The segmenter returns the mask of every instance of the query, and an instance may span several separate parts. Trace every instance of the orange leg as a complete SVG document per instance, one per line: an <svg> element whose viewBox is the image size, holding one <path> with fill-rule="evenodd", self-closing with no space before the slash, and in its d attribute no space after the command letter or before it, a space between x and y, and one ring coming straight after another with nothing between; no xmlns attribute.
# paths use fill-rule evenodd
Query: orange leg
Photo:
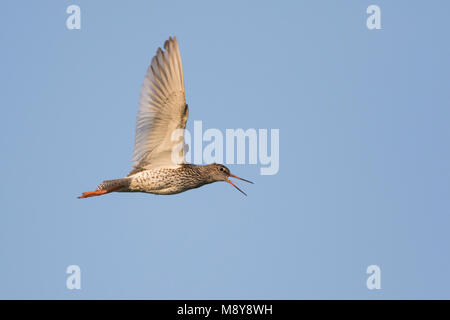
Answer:
<svg viewBox="0 0 450 320"><path fill-rule="evenodd" d="M108 191L106 190L97 190L96 191L92 191L84 192L81 196L77 197L80 198L78 199L91 197L98 196L108 193Z"/></svg>
<svg viewBox="0 0 450 320"><path fill-rule="evenodd" d="M122 186L117 186L109 189L103 190L90 191L82 193L82 195L77 198L80 198L78 199L91 197L98 196L112 192L120 189L124 187Z"/></svg>

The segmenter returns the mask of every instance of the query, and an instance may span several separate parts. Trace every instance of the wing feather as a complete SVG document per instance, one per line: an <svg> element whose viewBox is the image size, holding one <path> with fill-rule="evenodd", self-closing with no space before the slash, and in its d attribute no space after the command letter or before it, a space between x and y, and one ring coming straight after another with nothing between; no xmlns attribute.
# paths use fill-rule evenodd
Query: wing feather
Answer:
<svg viewBox="0 0 450 320"><path fill-rule="evenodd" d="M136 132L133 156L133 172L146 169L162 167L177 167L180 163L184 163L184 131L188 115L188 111L185 99L185 94L183 74L180 52L176 38L169 38L164 45L164 51L159 47L148 69L144 80L139 101L139 107L136 124ZM172 140L172 134L176 129L182 129L183 133L176 142ZM178 159L171 154L180 146Z"/></svg>

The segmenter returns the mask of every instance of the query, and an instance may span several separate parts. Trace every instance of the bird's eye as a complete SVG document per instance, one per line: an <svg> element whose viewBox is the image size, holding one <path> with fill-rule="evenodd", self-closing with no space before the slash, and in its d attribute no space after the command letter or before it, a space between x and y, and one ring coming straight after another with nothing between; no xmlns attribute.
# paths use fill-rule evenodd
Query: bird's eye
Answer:
<svg viewBox="0 0 450 320"><path fill-rule="evenodd" d="M223 172L224 170L225 169L221 167L219 170Z"/></svg>

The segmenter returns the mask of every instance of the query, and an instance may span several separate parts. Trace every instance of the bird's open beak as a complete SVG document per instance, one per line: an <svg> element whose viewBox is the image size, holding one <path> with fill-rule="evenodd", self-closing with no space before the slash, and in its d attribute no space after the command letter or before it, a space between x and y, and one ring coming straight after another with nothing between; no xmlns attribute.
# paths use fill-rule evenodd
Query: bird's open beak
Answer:
<svg viewBox="0 0 450 320"><path fill-rule="evenodd" d="M226 181L229 183L242 193L247 196L248 195L239 188L232 182L227 178L226 177ZM234 175L230 173L230 175L229 176L246 182L251 183L253 184L254 183L250 181L239 177Z"/></svg>

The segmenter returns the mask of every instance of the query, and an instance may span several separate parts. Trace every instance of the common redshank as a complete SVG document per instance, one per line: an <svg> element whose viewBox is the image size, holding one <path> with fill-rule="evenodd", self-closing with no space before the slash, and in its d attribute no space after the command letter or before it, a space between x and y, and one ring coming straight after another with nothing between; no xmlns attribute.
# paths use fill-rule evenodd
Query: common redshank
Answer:
<svg viewBox="0 0 450 320"><path fill-rule="evenodd" d="M188 105L186 105L183 72L180 53L176 37L170 38L164 44L164 51L160 47L152 60L145 77L140 96L133 156L133 169L125 178L103 181L95 191L84 192L79 198L85 198L102 195L113 192L140 192L166 195L179 193L211 183L221 181L228 182L245 195L247 195L228 178L233 177L251 183L252 182L231 174L229 169L221 164L197 165L185 163L185 157L184 132L188 115Z"/></svg>

